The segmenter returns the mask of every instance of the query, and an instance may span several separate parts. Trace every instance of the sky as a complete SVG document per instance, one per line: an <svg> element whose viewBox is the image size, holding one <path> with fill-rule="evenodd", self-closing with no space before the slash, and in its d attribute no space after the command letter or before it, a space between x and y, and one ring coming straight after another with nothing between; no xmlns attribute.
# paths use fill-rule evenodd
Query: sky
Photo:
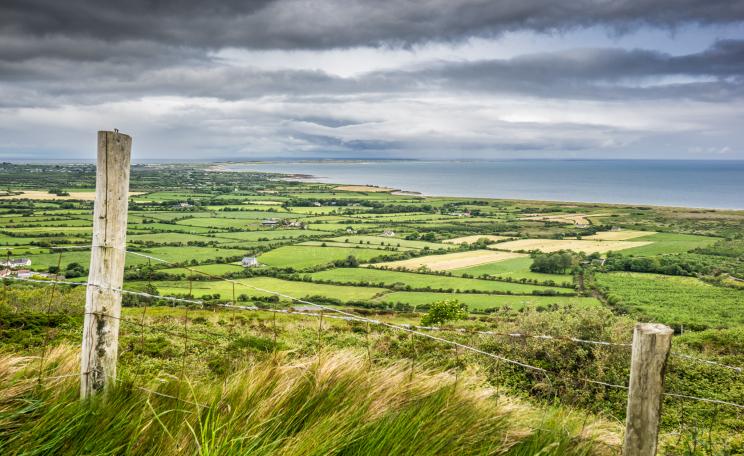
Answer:
<svg viewBox="0 0 744 456"><path fill-rule="evenodd" d="M562 158L715 159L744 160L744 0L237 0L205 1L0 0L0 159L94 159L97 130L117 129L133 137L133 159L208 160L326 159L467 159Z"/></svg>

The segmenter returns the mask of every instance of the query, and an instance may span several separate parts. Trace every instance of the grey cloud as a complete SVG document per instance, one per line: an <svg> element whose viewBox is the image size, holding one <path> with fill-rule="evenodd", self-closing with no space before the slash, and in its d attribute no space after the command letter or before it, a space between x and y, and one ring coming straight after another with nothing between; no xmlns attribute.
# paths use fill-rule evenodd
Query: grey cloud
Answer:
<svg viewBox="0 0 744 456"><path fill-rule="evenodd" d="M744 20L744 2L740 0L636 0L614 1L579 0L566 1L544 0L322 0L311 2L300 0L205 1L199 0L159 1L133 0L122 2L85 0L5 0L0 6L0 31L37 36L66 36L91 38L109 42L144 40L179 46L216 49L229 46L257 49L319 49L373 45L410 45L428 41L455 40L476 36L491 36L512 30L559 31L579 27L602 25L621 30L644 25L674 27L683 24L727 24Z"/></svg>
<svg viewBox="0 0 744 456"><path fill-rule="evenodd" d="M275 96L318 103L341 97L377 97L381 99L407 93L458 92L480 92L560 99L617 100L632 99L693 99L724 102L744 96L744 40L719 42L699 53L676 56L646 50L586 49L521 56L512 59L463 62L443 62L401 70L379 71L355 77L344 78L319 71L297 70L262 70L196 62L180 62L160 67L133 63L89 62L37 59L26 61L0 62L0 92L6 80L5 92L14 91L19 95L3 97L5 105L18 105L20 98L34 100L33 93L45 95L37 98L50 104L71 103L84 104L143 96L168 96L201 97L236 100ZM335 126L321 120L305 119L321 125Z"/></svg>
<svg viewBox="0 0 744 456"><path fill-rule="evenodd" d="M508 60L493 60L459 63L445 63L415 72L417 79L438 81L444 86L454 89L523 94L551 98L621 99L634 98L689 98L725 101L742 96L744 89L744 40L719 41L704 52L688 55L676 56L645 50L601 49L582 49L557 53L523 56ZM662 77L685 77L692 80L686 82L655 82ZM414 75L398 72L403 77Z"/></svg>

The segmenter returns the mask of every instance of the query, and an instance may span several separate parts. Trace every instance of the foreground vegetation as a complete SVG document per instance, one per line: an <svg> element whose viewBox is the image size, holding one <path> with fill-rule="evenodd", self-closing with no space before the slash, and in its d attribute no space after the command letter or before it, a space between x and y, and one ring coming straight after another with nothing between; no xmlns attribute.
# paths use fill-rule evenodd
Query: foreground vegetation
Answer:
<svg viewBox="0 0 744 456"><path fill-rule="evenodd" d="M287 362L281 353L265 361L241 367L223 381L191 383L188 379L164 378L148 391L134 386L125 377L104 397L81 403L78 398L78 379L72 376L38 385L37 376L28 358L0 356L0 403L3 409L0 448L3 454L139 454L282 455L378 454L437 455L441 454L576 455L607 453L607 445L617 445L617 426L595 422L587 428L582 416L559 408L539 410L481 387L473 380L440 373L420 372L411 379L407 366L399 365L370 369L363 357L342 351ZM53 373L60 376L74 372L78 351L59 345L48 354L48 363L58 367Z"/></svg>

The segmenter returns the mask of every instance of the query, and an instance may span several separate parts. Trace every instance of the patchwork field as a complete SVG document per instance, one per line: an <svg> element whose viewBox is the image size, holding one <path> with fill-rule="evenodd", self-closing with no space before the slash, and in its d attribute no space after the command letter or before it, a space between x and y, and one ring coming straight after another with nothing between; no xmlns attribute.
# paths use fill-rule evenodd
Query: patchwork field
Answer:
<svg viewBox="0 0 744 456"><path fill-rule="evenodd" d="M263 173L205 171L202 165L133 166L130 188L139 194L131 200L128 221L128 247L182 266L176 267L128 254L124 288L136 291L153 285L161 295L192 295L205 301L205 309L189 309L154 297L128 296L123 314L138 320L146 318L168 332L152 332L136 325L122 325L120 360L128 373L158 375L181 372L184 365L179 355L212 378L224 378L224 355L234 355L249 364L278 346L289 359L334 350L358 351L366 358L369 346L375 363L386 365L403 360L408 371L412 356L409 334L398 337L386 329L340 320L319 321L312 316L222 309L219 304L272 305L276 292L391 323L420 324L433 302L455 298L476 314L435 324L482 330L563 335L617 342L629 342L635 321L660 321L685 331L672 340L676 351L728 365L743 366L744 288L733 277L744 277L744 212L560 202L417 196L374 187L288 181ZM37 200L0 198L0 249L6 260L30 259L38 277L60 277L82 283L88 277L89 249L64 251L52 248L64 244L90 246L95 169L91 166L1 164L0 191L25 191ZM573 408L623 420L625 391L588 386L577 389L575 380L588 377L619 384L627 380L628 351L537 340L522 342L506 337L471 337L464 333L438 333L487 351L544 367L557 381L548 393L517 366L483 370L484 381L541 401L566 401ZM45 337L79 346L81 315L65 315L61 327L53 314L35 314L53 304L61 311L83 308L85 289L71 286L24 282L21 267L0 272L22 280L5 280L0 297L0 338L26 350L25 356L39 356ZM740 378L731 370L675 357L668 372L671 391L741 403ZM716 423L713 435L726 425L732 431L718 440L741 442L741 419L716 405L665 401L663 431L678 436L680 422L690 429L700 423ZM439 350L440 342L415 339L414 362L446 370L483 366L481 357L454 353ZM580 255L545 256L517 253L516 250L618 252L605 262L587 261ZM173 337L185 330L217 347L211 352ZM86 195L57 198L47 193L49 188L69 188ZM260 267L244 268L238 264L242 256L258 256ZM741 446L706 450L711 454L739 454ZM479 251L468 245L484 237L496 243ZM216 278L188 281L192 268ZM269 219L287 220L287 225L261 223ZM680 445L702 441L699 432ZM685 454L686 449L675 448L663 454ZM285 308L293 304L284 296L278 306ZM599 225L619 229L594 233ZM272 315L280 321L274 333L271 327ZM36 366L29 373L36 385ZM17 319L28 311L29 320ZM239 284L220 279L229 276Z"/></svg>
<svg viewBox="0 0 744 456"><path fill-rule="evenodd" d="M307 246L284 246L259 255L259 261L264 264L274 267L285 268L291 267L297 269L302 269L317 266L323 266L338 260L344 260L351 255L361 262L367 261L384 253L377 249L367 249L359 247L329 247Z"/></svg>
<svg viewBox="0 0 744 456"><path fill-rule="evenodd" d="M433 250L440 249L450 249L455 248L454 246L440 243L412 240L407 240L393 237L375 236L370 236L351 235L347 236L342 236L331 238L333 241L342 242L347 242L351 244L370 245L368 244L397 247L404 247L418 249L428 248Z"/></svg>
<svg viewBox="0 0 744 456"><path fill-rule="evenodd" d="M43 191L25 190L19 195L12 195L0 196L0 199L30 199L43 201L66 200L74 200L95 201L95 191L79 192L67 192L70 194L66 196L60 196ZM141 192L129 192L130 197L144 194Z"/></svg>
<svg viewBox="0 0 744 456"><path fill-rule="evenodd" d="M622 241L657 234L654 232L631 230L622 230L618 231L609 231L599 232L593 235L583 237L582 239L591 240L614 241Z"/></svg>
<svg viewBox="0 0 744 456"><path fill-rule="evenodd" d="M468 274L477 277L484 274L490 275L495 277L510 278L517 280L525 279L530 280L536 280L541 282L548 281L552 281L558 284L566 284L573 289L573 276L566 274L551 274L532 272L530 268L533 259L527 256L522 257L491 263L466 268L451 270L452 273L457 275Z"/></svg>
<svg viewBox="0 0 744 456"><path fill-rule="evenodd" d="M273 295L256 289L279 290L285 294L296 297L322 296L343 301L353 301L370 300L389 291L383 288L344 286L340 286L290 281L267 277L256 277L248 279L238 279L235 287L236 299L242 294L248 296L262 298L269 297ZM232 300L233 287L231 282L221 281L194 281L192 285L192 295L197 298L218 293L223 299ZM188 294L189 290L188 283L183 281L173 282L156 282L159 292L164 295L181 294Z"/></svg>
<svg viewBox="0 0 744 456"><path fill-rule="evenodd" d="M616 251L639 247L651 244L651 241L612 241L553 239L522 239L495 244L493 247L501 250L518 251L531 251L536 250L547 253L563 250L570 250L587 253L605 253L609 251Z"/></svg>
<svg viewBox="0 0 744 456"><path fill-rule="evenodd" d="M520 220L527 221L551 221L561 223L581 225L589 225L590 223L586 214L528 214L520 218ZM592 214L592 216L598 216L593 214Z"/></svg>
<svg viewBox="0 0 744 456"><path fill-rule="evenodd" d="M404 260L378 263L374 264L374 267L386 267L391 269L400 268L414 270L425 267L433 271L439 271L456 269L488 263L502 261L523 256L523 254L507 252L501 252L482 250L476 250L474 251L459 252L440 255L432 255Z"/></svg>
<svg viewBox="0 0 744 456"><path fill-rule="evenodd" d="M398 288L407 286L418 289L429 288L437 290L459 291L506 292L518 294L530 294L536 291L541 292L549 291L566 293L572 291L558 288L499 281L471 279L404 272L383 270L368 268L337 268L310 274L314 280L330 281L347 284L359 284Z"/></svg>
<svg viewBox="0 0 744 456"><path fill-rule="evenodd" d="M456 244L470 243L474 243L484 238L490 241L499 241L504 240L510 238L506 236L492 235L471 235L469 236L459 237L442 241L443 243Z"/></svg>

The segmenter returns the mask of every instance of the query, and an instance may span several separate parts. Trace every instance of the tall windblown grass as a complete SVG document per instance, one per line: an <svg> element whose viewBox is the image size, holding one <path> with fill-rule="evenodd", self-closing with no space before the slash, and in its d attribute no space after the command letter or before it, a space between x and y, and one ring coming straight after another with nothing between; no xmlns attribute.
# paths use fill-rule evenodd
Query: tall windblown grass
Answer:
<svg viewBox="0 0 744 456"><path fill-rule="evenodd" d="M78 378L74 376L38 381L38 359L0 354L0 455L130 454L145 455L197 454L204 455L370 455L391 454L414 455L470 454L551 455L615 454L618 435L613 426L556 408L538 409L480 387L474 374L456 379L446 373L418 372L411 378L408 366L398 364L385 367L368 366L364 357L351 352L341 351L295 361L281 355L243 367L225 380L190 382L173 378L152 380L145 386L158 394L139 389L132 380L122 380L105 395L82 403L78 398ZM77 351L61 345L45 355L46 376L59 376L77 372ZM163 395L178 396L179 401Z"/></svg>

